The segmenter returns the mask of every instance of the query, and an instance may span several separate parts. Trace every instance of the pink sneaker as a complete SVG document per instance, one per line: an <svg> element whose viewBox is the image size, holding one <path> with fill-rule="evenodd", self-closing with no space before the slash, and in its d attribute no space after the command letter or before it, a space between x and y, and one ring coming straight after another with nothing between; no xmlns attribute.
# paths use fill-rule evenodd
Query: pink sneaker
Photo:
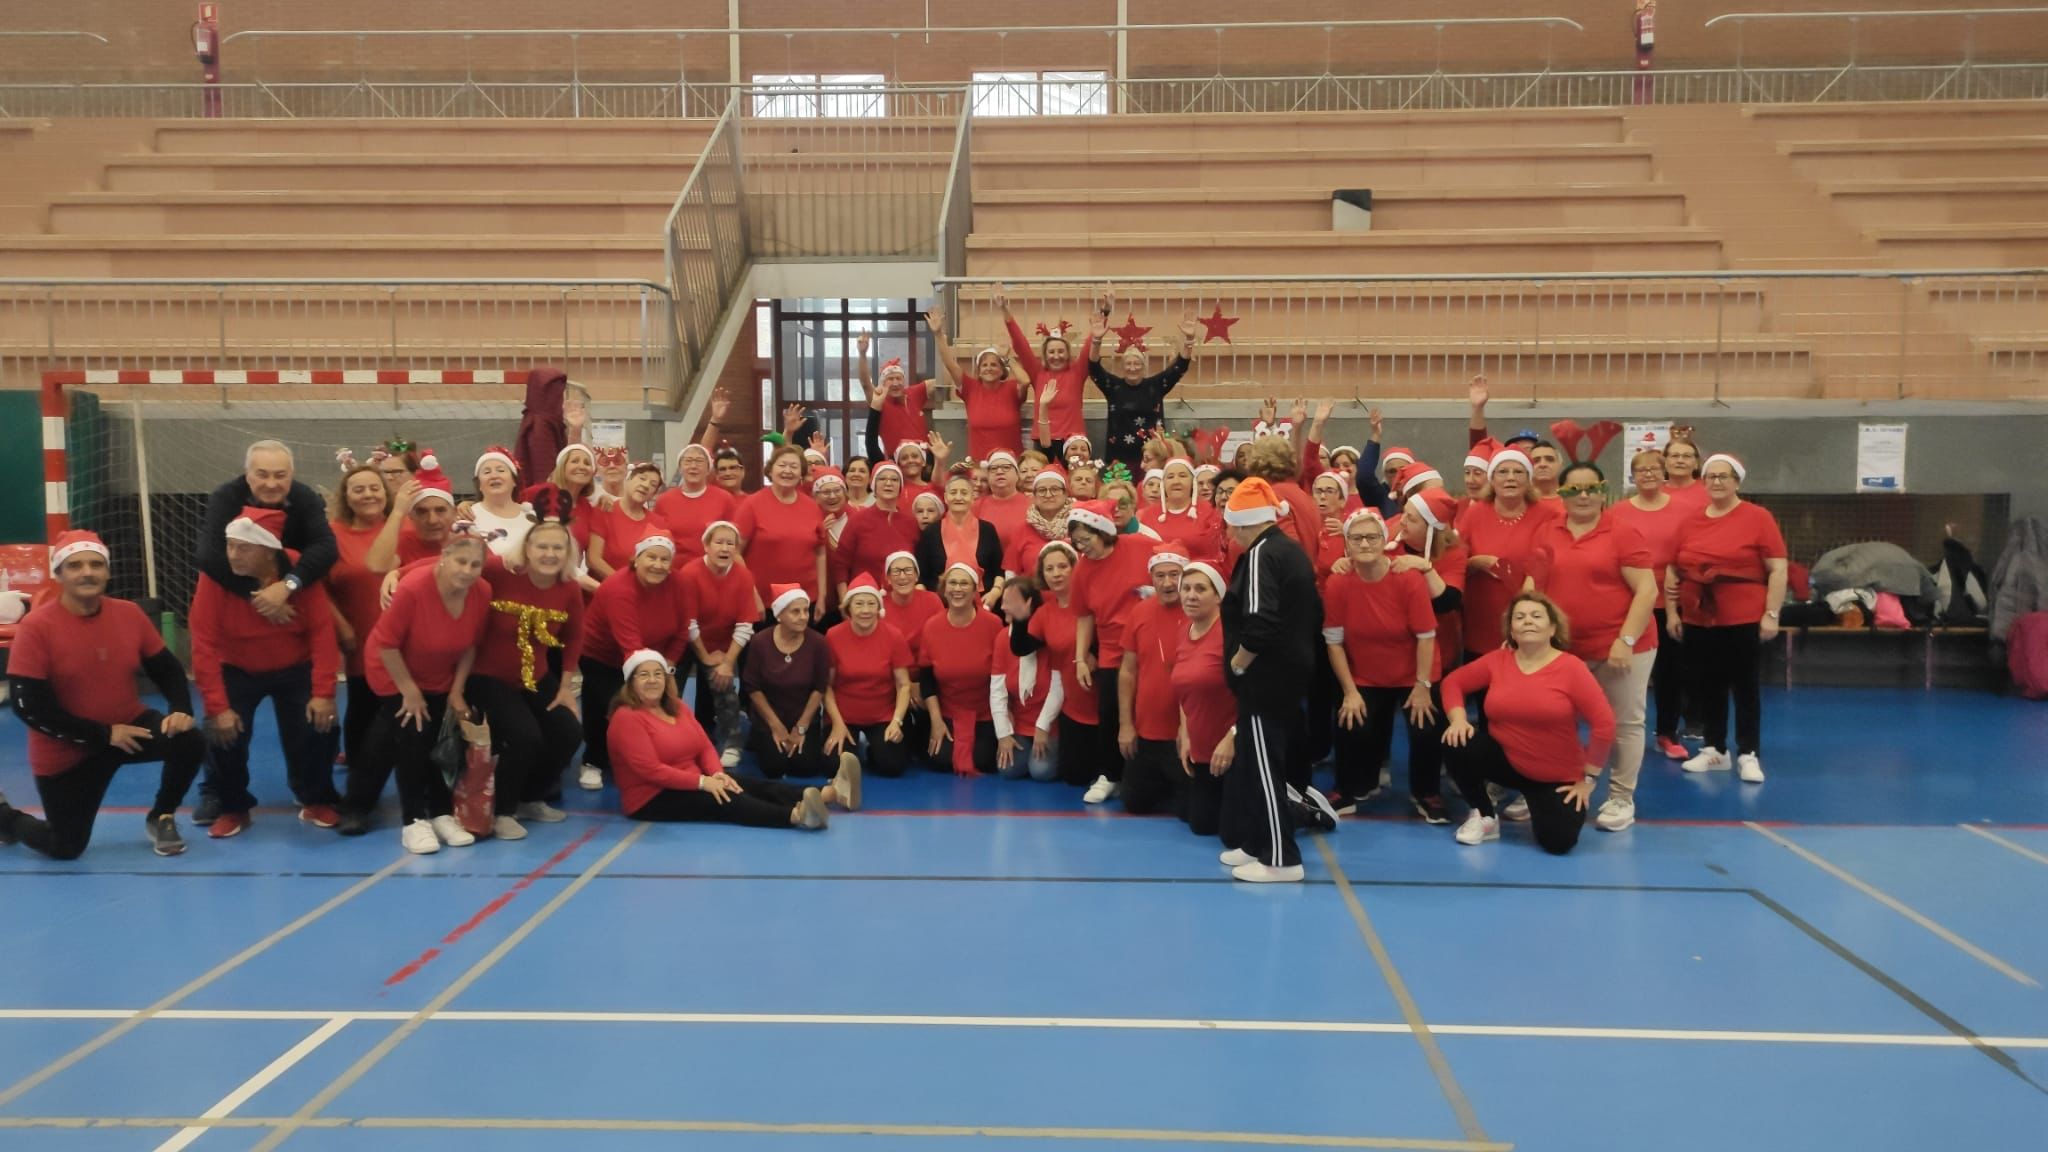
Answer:
<svg viewBox="0 0 2048 1152"><path fill-rule="evenodd" d="M1669 759L1677 761L1683 761L1689 758L1691 754L1680 742L1673 738L1660 735L1657 739L1658 750Z"/></svg>

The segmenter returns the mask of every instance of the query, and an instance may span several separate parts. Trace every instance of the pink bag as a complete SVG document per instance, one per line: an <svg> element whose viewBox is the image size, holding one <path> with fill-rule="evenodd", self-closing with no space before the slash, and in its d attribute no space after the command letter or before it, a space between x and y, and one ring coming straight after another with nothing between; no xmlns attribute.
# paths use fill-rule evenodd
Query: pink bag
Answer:
<svg viewBox="0 0 2048 1152"><path fill-rule="evenodd" d="M1911 625L1904 612L1902 603L1897 595L1889 592L1877 592L1876 605L1874 612L1874 627L1879 629L1910 630Z"/></svg>
<svg viewBox="0 0 2048 1152"><path fill-rule="evenodd" d="M490 837L494 828L495 777L496 759L492 754L489 728L483 723L472 724L464 718L460 723L463 741L463 768L453 784L453 814L464 829L479 838Z"/></svg>

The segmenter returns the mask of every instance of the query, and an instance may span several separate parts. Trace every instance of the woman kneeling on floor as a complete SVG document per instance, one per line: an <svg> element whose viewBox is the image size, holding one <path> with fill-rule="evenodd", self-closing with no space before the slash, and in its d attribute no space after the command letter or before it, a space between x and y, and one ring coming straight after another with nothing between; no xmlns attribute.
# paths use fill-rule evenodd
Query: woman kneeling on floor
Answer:
<svg viewBox="0 0 2048 1152"><path fill-rule="evenodd" d="M1615 738L1616 722L1606 696L1583 661L1569 653L1568 623L1549 598L1530 590L1513 597L1502 625L1511 645L1489 651L1445 678L1441 690L1448 721L1442 739L1447 747L1446 766L1473 811L1455 835L1460 844L1474 845L1498 838L1498 820L1485 784L1494 783L1525 796L1536 841L1548 854L1567 854L1578 841L1587 804ZM1466 714L1467 693L1486 692L1481 726L1476 727ZM1581 719L1591 728L1590 744L1581 746L1577 732Z"/></svg>
<svg viewBox="0 0 2048 1152"><path fill-rule="evenodd" d="M833 786L801 788L756 777L743 777L724 771L717 750L692 714L684 709L664 655L649 649L632 652L623 667L626 682L614 702L607 738L623 812L632 819L662 822L721 822L757 827L823 829L828 823L827 803L837 798Z"/></svg>

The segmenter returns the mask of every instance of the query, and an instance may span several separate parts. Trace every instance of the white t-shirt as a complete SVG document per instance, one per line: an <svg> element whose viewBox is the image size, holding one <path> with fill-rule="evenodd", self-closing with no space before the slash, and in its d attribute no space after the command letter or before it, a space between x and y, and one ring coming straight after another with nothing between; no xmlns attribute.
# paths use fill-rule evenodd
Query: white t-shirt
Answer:
<svg viewBox="0 0 2048 1152"><path fill-rule="evenodd" d="M518 557L523 547L524 540L533 523L529 516L531 510L529 505L522 503L515 514L509 517L498 516L479 501L472 507L472 518L481 528L504 531L506 535L491 541L489 545L492 551L502 559L512 559Z"/></svg>

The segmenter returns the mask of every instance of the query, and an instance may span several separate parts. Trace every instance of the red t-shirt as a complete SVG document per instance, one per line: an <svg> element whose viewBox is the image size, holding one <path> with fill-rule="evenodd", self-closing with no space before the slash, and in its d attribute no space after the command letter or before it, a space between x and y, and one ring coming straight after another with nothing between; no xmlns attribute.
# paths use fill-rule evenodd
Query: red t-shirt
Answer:
<svg viewBox="0 0 2048 1152"><path fill-rule="evenodd" d="M1171 672L1189 621L1178 603L1168 605L1156 599L1146 600L1132 612L1126 631L1127 651L1136 654L1136 686L1132 707L1134 728L1139 739L1151 741L1174 741L1178 734L1178 717Z"/></svg>
<svg viewBox="0 0 2048 1152"><path fill-rule="evenodd" d="M1021 534L1038 535L1028 527L1028 516L1032 503L1031 497L1024 493L1016 493L1006 500L997 498L993 494L981 497L976 503L974 509L976 517L995 526L1006 557L1013 542Z"/></svg>
<svg viewBox="0 0 2048 1152"><path fill-rule="evenodd" d="M1663 605L1663 591L1669 566L1677 553L1681 526L1692 510L1674 497L1658 510L1646 511L1625 500L1609 508L1606 516L1637 531L1649 553L1658 590L1658 607Z"/></svg>
<svg viewBox="0 0 2048 1152"><path fill-rule="evenodd" d="M1012 318L1005 320L1013 351L1032 384L1035 393L1041 393L1048 382L1055 383L1055 393L1047 406L1046 419L1052 440L1063 441L1084 434L1083 402L1089 380L1089 364L1093 356L1093 335L1084 333L1077 343L1069 343L1074 352L1067 367L1058 373L1047 371L1038 356L1038 349L1027 339L1021 326Z"/></svg>
<svg viewBox="0 0 2048 1152"><path fill-rule="evenodd" d="M1487 733L1501 746L1513 768L1531 779L1562 784L1578 782L1588 767L1604 764L1615 737L1615 719L1604 693L1583 660L1564 652L1534 673L1522 673L1513 650L1499 647L1477 657L1444 679L1442 697L1446 710L1463 707L1467 693L1485 690L1484 713ZM1583 719L1589 726L1592 740L1582 747L1579 740L1579 724Z"/></svg>
<svg viewBox="0 0 2048 1152"><path fill-rule="evenodd" d="M536 587L527 572L511 573L495 555L487 558L485 574L493 591L490 619L472 671L523 690L529 660L521 651L522 632L531 656L531 672L536 682L548 675L550 645L538 637L541 632L558 642L563 675L574 675L584 649L585 597L572 575L565 573L546 589Z"/></svg>
<svg viewBox="0 0 2048 1152"><path fill-rule="evenodd" d="M355 530L335 521L331 525L338 547L338 557L325 579L333 612L348 623L356 638L355 646L344 653L344 670L350 678L363 676L363 645L381 613L381 586L385 574L370 571L365 564L369 548L382 528L381 524Z"/></svg>
<svg viewBox="0 0 2048 1152"><path fill-rule="evenodd" d="M222 671L224 665L248 672L273 672L311 662L313 697L331 700L335 694L335 678L341 664L329 598L323 583L308 584L290 595L289 602L297 615L287 624L273 624L260 615L248 599L223 590L212 578L202 574L196 583L188 614L193 674L209 716L229 709Z"/></svg>
<svg viewBox="0 0 2048 1152"><path fill-rule="evenodd" d="M624 814L633 814L665 790L696 791L703 776L718 775L722 770L717 750L689 709L682 708L672 721L641 708L620 708L611 715L606 739Z"/></svg>
<svg viewBox="0 0 2048 1152"><path fill-rule="evenodd" d="M1374 582L1355 572L1331 575L1324 590L1324 642L1343 647L1354 683L1362 688L1409 688L1417 682L1416 645L1421 636L1435 636L1436 616L1431 608L1427 580L1421 572L1389 572ZM1433 654L1428 676L1432 682L1440 675L1441 661Z"/></svg>
<svg viewBox="0 0 2048 1152"><path fill-rule="evenodd" d="M406 568L425 560L433 560L439 557L447 540L445 536L441 540L429 542L420 537L412 521L402 523L395 551L399 568ZM380 573L380 600L382 575Z"/></svg>
<svg viewBox="0 0 2048 1152"><path fill-rule="evenodd" d="M1172 671L1172 684L1178 711L1187 718L1190 763L1206 765L1212 757L1215 747L1237 718L1237 702L1229 687L1224 666L1223 629L1219 619L1199 638L1184 633Z"/></svg>
<svg viewBox="0 0 2048 1152"><path fill-rule="evenodd" d="M1667 483L1664 490L1672 496L1673 502L1685 508L1688 512L1704 508L1710 502L1710 496L1704 483L1696 479L1693 483L1683 488L1673 487Z"/></svg>
<svg viewBox="0 0 2048 1152"><path fill-rule="evenodd" d="M1464 632L1462 600L1468 577L1468 551L1462 544L1442 551L1431 563L1432 568L1448 589L1459 590L1461 607L1436 614L1437 642L1434 654L1440 671L1434 679L1441 679L1441 669L1456 662L1464 654L1463 639ZM1389 548L1389 556L1406 555L1406 549L1397 538Z"/></svg>
<svg viewBox="0 0 2048 1152"><path fill-rule="evenodd" d="M1071 606L1062 606L1053 599L1047 597L1029 622L1029 633L1043 643L1040 666L1041 674L1059 676L1062 690L1061 716L1076 723L1093 726L1099 723L1099 701L1096 691L1080 689L1076 676L1076 616Z"/></svg>
<svg viewBox="0 0 2048 1152"><path fill-rule="evenodd" d="M752 493L741 501L733 519L742 537L745 558L765 606L773 602L772 583L797 583L811 594L815 604L831 602L818 587L818 549L828 546L822 511L808 495L799 492L786 504L779 500L771 487Z"/></svg>
<svg viewBox="0 0 2048 1152"><path fill-rule="evenodd" d="M759 623L765 615L765 607L759 599L752 576L744 562L736 558L723 575L713 572L705 559L700 557L686 565L679 575L699 630L698 641L705 651L718 655L731 648L735 627L741 623Z"/></svg>
<svg viewBox="0 0 2048 1152"><path fill-rule="evenodd" d="M398 696L399 690L379 655L386 649L396 649L422 694L448 693L462 656L481 642L488 620L493 590L487 581L479 578L467 593L459 616L451 617L445 609L432 567L405 574L366 644L365 667L369 686L378 696Z"/></svg>
<svg viewBox="0 0 2048 1152"><path fill-rule="evenodd" d="M1499 561L1491 574L1470 569L1464 599L1465 646L1468 652L1482 653L1502 646L1502 618L1512 597L1523 586L1529 557L1540 529L1562 515L1556 502L1532 501L1518 520L1501 520L1492 503L1473 503L1460 517L1455 527L1470 556L1492 555Z"/></svg>
<svg viewBox="0 0 2048 1152"><path fill-rule="evenodd" d="M675 565L679 567L704 554L702 536L710 524L721 520L732 521L738 503L730 492L708 483L703 491L693 496L676 487L665 491L656 498L655 512L669 528L676 546Z"/></svg>
<svg viewBox="0 0 2048 1152"><path fill-rule="evenodd" d="M1014 574L1036 575L1040 553L1050 541L1026 522L1026 526L1005 547L1005 571Z"/></svg>
<svg viewBox="0 0 2048 1152"><path fill-rule="evenodd" d="M606 510L592 512L591 535L602 538L603 548L602 557L606 564L615 571L631 567L635 546L644 538L655 535L673 536L667 523L658 510L647 513L636 521L625 512L623 504L619 503ZM683 542L675 541L679 552Z"/></svg>
<svg viewBox="0 0 2048 1152"><path fill-rule="evenodd" d="M1679 548L1674 561L1681 575L1681 618L1686 625L1726 627L1760 622L1767 603L1767 559L1786 559L1787 548L1775 516L1759 505L1744 500L1717 518L1704 508L1688 516L1681 527Z"/></svg>
<svg viewBox="0 0 2048 1152"><path fill-rule="evenodd" d="M130 723L145 710L134 686L142 663L164 649L162 638L141 609L131 601L102 596L99 611L88 617L75 616L58 599L34 607L20 620L9 654L9 674L48 681L61 709L83 719L106 725ZM31 729L28 734L29 761L34 776L61 775L98 749L65 742Z"/></svg>
<svg viewBox="0 0 2048 1152"><path fill-rule="evenodd" d="M1537 587L1555 602L1568 621L1572 653L1590 665L1607 659L1622 630L1633 594L1621 573L1624 567L1652 569L1655 561L1636 529L1613 518L1611 509L1592 530L1575 540L1563 519L1552 522L1539 536L1528 567ZM1655 626L1646 626L1636 639L1635 652L1652 651L1656 646Z"/></svg>
<svg viewBox="0 0 2048 1152"><path fill-rule="evenodd" d="M688 627L696 613L687 583L672 575L658 584L646 585L632 569L624 568L605 578L592 598L585 624L584 655L601 664L620 665L629 653L647 648L661 653L672 665L678 661L689 644Z"/></svg>
<svg viewBox="0 0 2048 1152"><path fill-rule="evenodd" d="M884 453L892 456L904 441L914 441L922 445L928 441L929 429L926 412L931 382L927 381L907 385L901 398L885 399L878 412L880 423L879 435Z"/></svg>
<svg viewBox="0 0 2048 1152"><path fill-rule="evenodd" d="M899 602L892 590L884 595L884 622L896 630L904 639L910 648L914 665L921 667L927 664L923 647L924 625L934 615L943 612L943 603L937 594L923 587L916 587L906 602Z"/></svg>
<svg viewBox="0 0 2048 1152"><path fill-rule="evenodd" d="M850 509L846 526L836 548L840 567L847 583L863 574L871 575L879 585L885 582L887 556L896 551L914 551L920 534L916 519L906 504L899 503L898 511L888 511L873 506Z"/></svg>
<svg viewBox="0 0 2048 1152"><path fill-rule="evenodd" d="M992 650L995 638L1006 630L996 616L976 606L973 618L966 627L955 626L943 610L923 624L923 646L926 666L930 667L937 684L942 714L953 724L955 717L991 721L990 683L992 675Z"/></svg>
<svg viewBox="0 0 2048 1152"><path fill-rule="evenodd" d="M886 725L894 718L896 691L895 671L915 669L909 646L899 632L878 623L874 632L864 637L857 634L850 622L841 622L825 634L833 665L832 691L841 716L848 726Z"/></svg>
<svg viewBox="0 0 2048 1152"><path fill-rule="evenodd" d="M1181 513L1170 512L1157 505L1145 506L1139 513L1139 520L1159 534L1160 539L1180 542L1187 548L1189 559L1215 560L1223 554L1224 527L1220 516L1214 508L1197 500Z"/></svg>
<svg viewBox="0 0 2048 1152"><path fill-rule="evenodd" d="M1081 559L1074 572L1071 605L1077 616L1093 616L1097 667L1114 669L1120 664L1125 630L1131 613L1142 603L1137 589L1150 587L1149 566L1152 540L1133 536L1119 536L1110 555L1101 560Z"/></svg>
<svg viewBox="0 0 2048 1152"><path fill-rule="evenodd" d="M991 386L973 378L963 380L957 390L965 409L968 437L968 456L977 461L985 460L994 452L1000 450L1015 454L1021 451L1022 406L1025 399L1025 386L1007 377Z"/></svg>

